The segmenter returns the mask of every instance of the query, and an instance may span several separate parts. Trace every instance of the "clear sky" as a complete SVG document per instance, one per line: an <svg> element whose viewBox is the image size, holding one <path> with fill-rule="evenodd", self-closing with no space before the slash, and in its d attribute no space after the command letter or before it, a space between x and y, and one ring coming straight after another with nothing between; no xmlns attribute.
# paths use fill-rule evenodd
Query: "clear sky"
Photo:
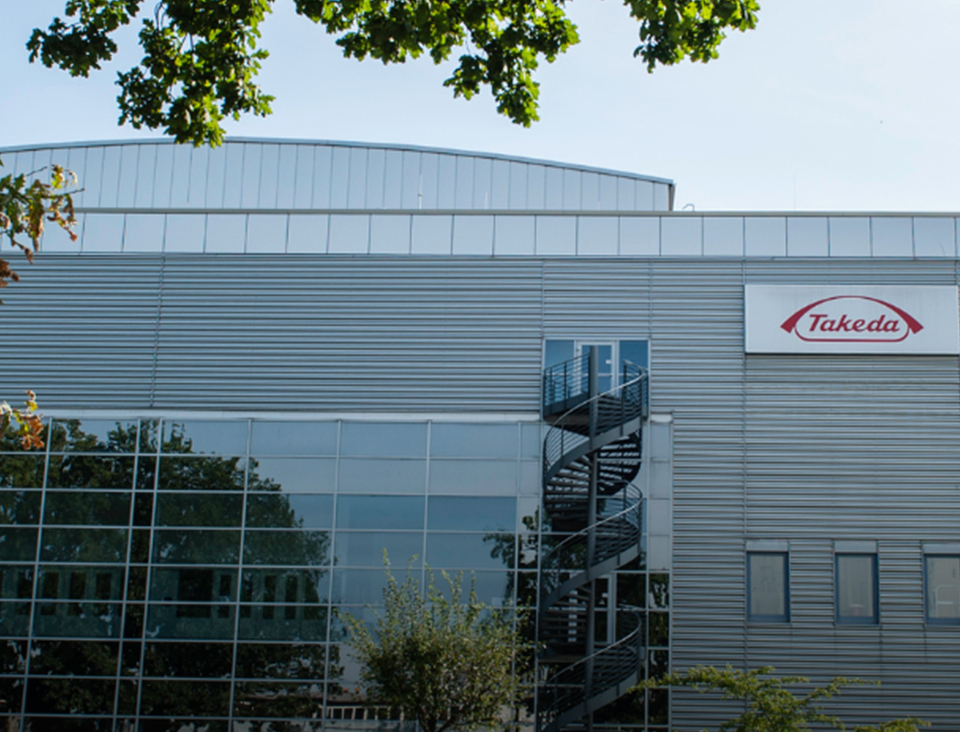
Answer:
<svg viewBox="0 0 960 732"><path fill-rule="evenodd" d="M638 42L636 25L615 0L578 0L566 6L580 28L581 44L553 64L541 67L541 121L526 130L497 115L489 95L466 102L441 86L451 69L423 60L394 67L343 59L332 38L292 11L292 0L275 0L276 11L264 26L264 42L271 52L261 76L262 88L277 97L272 117L229 123L228 132L235 135L417 144L527 156L639 172L673 179L677 184L676 208L692 203L699 210L960 211L960 96L957 92L960 64L955 38L960 27L960 2L943 0L764 0L756 31L732 34L721 47L720 58L706 65L686 63L649 74L632 53ZM0 117L0 146L79 140L155 137L160 133L117 126L115 74L138 59L132 31L118 61L85 81L28 62L24 44L31 30L63 12L63 0L0 0L5 7L0 28L0 65L4 80Z"/></svg>

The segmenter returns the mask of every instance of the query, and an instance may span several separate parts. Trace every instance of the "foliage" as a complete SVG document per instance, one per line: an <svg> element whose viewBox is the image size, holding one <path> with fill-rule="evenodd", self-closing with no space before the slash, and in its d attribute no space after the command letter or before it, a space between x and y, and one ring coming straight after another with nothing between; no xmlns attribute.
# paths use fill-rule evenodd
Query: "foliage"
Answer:
<svg viewBox="0 0 960 732"><path fill-rule="evenodd" d="M468 100L485 86L490 87L500 113L527 127L536 119L539 85L532 77L542 58L549 62L578 42L577 28L566 15L563 0L370 0L293 0L297 12L336 36L345 56L399 64L425 54L438 64L459 53L458 64L444 84ZM139 65L119 75L121 122L164 130L181 142L220 144L225 134L220 122L246 114L269 115L272 96L262 93L255 80L267 51L259 46L260 26L275 0L159 0L151 17L144 17L138 39L144 55ZM674 64L686 58L705 62L715 57L727 29L746 30L755 27L759 0L623 0L631 16L639 21L640 44L635 51L651 71L659 64ZM118 48L112 34L138 17L145 0L66 0L66 22L57 16L46 30L35 29L27 45L32 59L83 77L113 58Z"/></svg>
<svg viewBox="0 0 960 732"><path fill-rule="evenodd" d="M12 246L22 251L29 262L33 262L33 255L39 248L39 244L46 222L56 223L67 231L73 241L78 237L71 229L76 223L71 193L77 184L76 175L56 164L50 167L50 179L48 183L39 177L47 168L15 176L11 174L0 177L0 238L8 238ZM6 286L9 281L19 281L19 275L11 269L7 261L0 257L0 287ZM24 235L30 242L23 240Z"/></svg>
<svg viewBox="0 0 960 732"><path fill-rule="evenodd" d="M636 689L670 686L691 687L701 692L719 691L724 699L746 701L747 710L737 717L721 725L720 732L801 732L811 729L811 725L824 725L840 730L848 729L839 718L823 711L821 702L839 694L844 687L865 683L857 679L835 678L822 687L817 687L805 694L796 694L786 687L809 684L809 678L797 676L779 678L771 675L776 670L772 667L764 667L750 671L740 671L728 666L719 670L713 667L696 666L681 674L675 673L642 682ZM918 732L919 727L928 724L916 718L891 720L878 726L856 726L854 732Z"/></svg>
<svg viewBox="0 0 960 732"><path fill-rule="evenodd" d="M23 408L10 407L6 402L0 401L0 438L6 439L12 437L19 442L20 446L26 450L44 448L44 442L42 437L43 427L42 418L37 412L36 394L32 391L26 391L27 398Z"/></svg>
<svg viewBox="0 0 960 732"><path fill-rule="evenodd" d="M418 580L410 575L401 584L387 568L387 585L384 591L384 615L377 615L375 633L353 616L342 614L350 632L350 644L362 666L361 678L366 687L370 703L388 706L400 712L405 719L418 721L425 732L442 732L449 729L474 729L498 724L504 711L514 709L518 705L519 681L513 670L513 662L523 645L516 629L513 614L493 610L478 601L473 589L464 597L461 573L454 577L442 573L449 586L449 597L436 587L432 571L426 595L421 593Z"/></svg>

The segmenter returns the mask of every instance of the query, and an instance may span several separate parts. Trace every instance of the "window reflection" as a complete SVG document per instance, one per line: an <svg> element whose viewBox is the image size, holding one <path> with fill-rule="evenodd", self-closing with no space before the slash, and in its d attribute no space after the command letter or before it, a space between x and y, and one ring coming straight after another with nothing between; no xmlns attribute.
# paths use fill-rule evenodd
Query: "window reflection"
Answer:
<svg viewBox="0 0 960 732"><path fill-rule="evenodd" d="M431 455L437 457L486 457L515 458L518 453L518 432L516 424L463 424L434 422L431 431Z"/></svg>
<svg viewBox="0 0 960 732"><path fill-rule="evenodd" d="M391 457L424 457L426 453L426 424L354 422L344 422L342 426L341 439L341 454L348 456Z"/></svg>
<svg viewBox="0 0 960 732"><path fill-rule="evenodd" d="M406 459L355 459L345 458L340 460L339 488L340 492L423 493L426 482L426 461Z"/></svg>
<svg viewBox="0 0 960 732"><path fill-rule="evenodd" d="M357 567L383 567L385 554L391 563L400 566L420 566L423 555L423 535L419 532L370 532L340 531L336 538L335 562L336 566Z"/></svg>
<svg viewBox="0 0 960 732"><path fill-rule="evenodd" d="M256 420L252 422L251 453L257 455L299 456L320 455L336 455L337 426L336 422L304 422Z"/></svg>
<svg viewBox="0 0 960 732"><path fill-rule="evenodd" d="M380 496L346 495L339 498L337 508L337 527L345 529L395 529L414 530L423 528L424 498L419 496Z"/></svg>
<svg viewBox="0 0 960 732"><path fill-rule="evenodd" d="M515 461L495 460L476 460L436 459L431 461L430 480L430 493L446 493L492 495L515 495L517 488L517 465Z"/></svg>
<svg viewBox="0 0 960 732"><path fill-rule="evenodd" d="M250 458L250 475L248 481L248 491L266 491L290 493L310 493L333 492L336 478L336 461L332 459L302 458L258 458Z"/></svg>
<svg viewBox="0 0 960 732"><path fill-rule="evenodd" d="M265 493L250 495L247 500L246 526L251 527L274 528L330 528L333 524L333 495L280 495Z"/></svg>
<svg viewBox="0 0 960 732"><path fill-rule="evenodd" d="M430 496L428 503L428 517L427 526L428 530L489 532L494 531L513 531L516 524L516 501L511 498L504 498L445 496Z"/></svg>

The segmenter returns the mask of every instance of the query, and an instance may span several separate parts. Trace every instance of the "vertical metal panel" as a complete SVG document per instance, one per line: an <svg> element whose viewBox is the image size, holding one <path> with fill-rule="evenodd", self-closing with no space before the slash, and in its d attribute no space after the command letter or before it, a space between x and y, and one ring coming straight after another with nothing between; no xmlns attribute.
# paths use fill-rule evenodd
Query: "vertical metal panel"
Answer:
<svg viewBox="0 0 960 732"><path fill-rule="evenodd" d="M466 156L458 156L456 160L455 197L454 206L459 209L466 209L473 208L474 194L474 159Z"/></svg>
<svg viewBox="0 0 960 732"><path fill-rule="evenodd" d="M400 208L402 204L403 158L403 152L396 150L387 150L385 157L383 188L383 195L384 207L393 209Z"/></svg>
<svg viewBox="0 0 960 732"><path fill-rule="evenodd" d="M527 165L527 208L530 210L543 210L545 207L545 200L546 170L545 166L537 165Z"/></svg>
<svg viewBox="0 0 960 732"><path fill-rule="evenodd" d="M205 192L204 197L205 205L211 208L218 208L224 206L225 180L227 169L227 145L221 145L220 147L210 150L207 159L207 174L205 182Z"/></svg>
<svg viewBox="0 0 960 732"><path fill-rule="evenodd" d="M119 181L116 201L114 205L125 208L132 207L135 200L140 150L141 145L124 145L119 147L120 153L120 164Z"/></svg>
<svg viewBox="0 0 960 732"><path fill-rule="evenodd" d="M243 155L241 185L240 206L247 209L257 207L260 194L260 178L263 150L263 145L255 143L242 143Z"/></svg>
<svg viewBox="0 0 960 732"><path fill-rule="evenodd" d="M510 175L508 207L514 210L524 210L528 208L527 201L527 197L528 179L527 175L528 165L523 163L511 162L509 175Z"/></svg>
<svg viewBox="0 0 960 732"><path fill-rule="evenodd" d="M279 158L277 178L277 198L276 203L277 207L286 209L293 208L296 204L297 165L302 145L283 144L279 146Z"/></svg>
<svg viewBox="0 0 960 732"><path fill-rule="evenodd" d="M150 207L153 201L158 145L141 145L136 178L134 206L138 207Z"/></svg>
<svg viewBox="0 0 960 732"><path fill-rule="evenodd" d="M364 195L364 207L370 209L384 208L385 166L385 151L381 149L371 149L368 154L366 177L366 189Z"/></svg>
<svg viewBox="0 0 960 732"><path fill-rule="evenodd" d="M360 147L350 147L348 151L348 167L346 207L351 208L368 208L365 201L366 185L367 187L368 149Z"/></svg>
<svg viewBox="0 0 960 732"><path fill-rule="evenodd" d="M262 150L261 165L259 179L259 189L257 205L261 208L277 208L279 167L280 161L280 146L276 144L264 144Z"/></svg>
<svg viewBox="0 0 960 732"><path fill-rule="evenodd" d="M600 207L600 194L599 177L596 173L586 172L579 173L581 184L581 196L580 209L587 211L597 211Z"/></svg>
<svg viewBox="0 0 960 732"><path fill-rule="evenodd" d="M346 208L348 204L350 165L350 149L343 147L332 147L329 205L332 208Z"/></svg>
<svg viewBox="0 0 960 732"><path fill-rule="evenodd" d="M436 204L436 208L443 210L449 210L455 208L457 176L457 156L449 155L439 155L438 178L438 188Z"/></svg>
<svg viewBox="0 0 960 732"><path fill-rule="evenodd" d="M314 206L313 195L314 174L315 164L314 160L315 150L310 146L297 144L295 156L295 188L293 205L298 208L310 208ZM317 152L323 148L317 148Z"/></svg>
<svg viewBox="0 0 960 732"><path fill-rule="evenodd" d="M420 176L421 154L416 152L403 151L402 181L401 208L419 208L420 194Z"/></svg>
<svg viewBox="0 0 960 732"><path fill-rule="evenodd" d="M474 181L473 208L485 210L492 208L493 193L492 195L493 177L492 161L488 159L476 159L474 166L475 170Z"/></svg>
<svg viewBox="0 0 960 732"><path fill-rule="evenodd" d="M103 153L103 168L101 180L100 196L97 205L104 207L116 207L118 203L118 193L120 184L121 162L122 146L105 146Z"/></svg>
<svg viewBox="0 0 960 732"><path fill-rule="evenodd" d="M84 205L85 198L86 194L84 184L82 182L88 177L86 172L88 147L70 147L66 167L74 173L77 177L78 185L84 189L73 197L75 206L79 207Z"/></svg>
<svg viewBox="0 0 960 732"><path fill-rule="evenodd" d="M417 208L429 210L437 207L439 178L439 156L434 153L425 152L420 154L420 170Z"/></svg>
<svg viewBox="0 0 960 732"><path fill-rule="evenodd" d="M315 151L314 164L312 203L313 208L325 208L331 206L331 193L333 182L333 148L329 146L318 146Z"/></svg>

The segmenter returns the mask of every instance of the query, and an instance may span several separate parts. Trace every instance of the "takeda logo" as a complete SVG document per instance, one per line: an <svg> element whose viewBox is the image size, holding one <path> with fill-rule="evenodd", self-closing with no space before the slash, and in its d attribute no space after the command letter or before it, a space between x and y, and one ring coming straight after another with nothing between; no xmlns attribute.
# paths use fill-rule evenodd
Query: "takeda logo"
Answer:
<svg viewBox="0 0 960 732"><path fill-rule="evenodd" d="M924 326L906 311L884 300L861 295L839 295L816 301L799 309L779 326L788 333L792 333L802 340L810 342L893 343L902 341L912 334L920 333Z"/></svg>

